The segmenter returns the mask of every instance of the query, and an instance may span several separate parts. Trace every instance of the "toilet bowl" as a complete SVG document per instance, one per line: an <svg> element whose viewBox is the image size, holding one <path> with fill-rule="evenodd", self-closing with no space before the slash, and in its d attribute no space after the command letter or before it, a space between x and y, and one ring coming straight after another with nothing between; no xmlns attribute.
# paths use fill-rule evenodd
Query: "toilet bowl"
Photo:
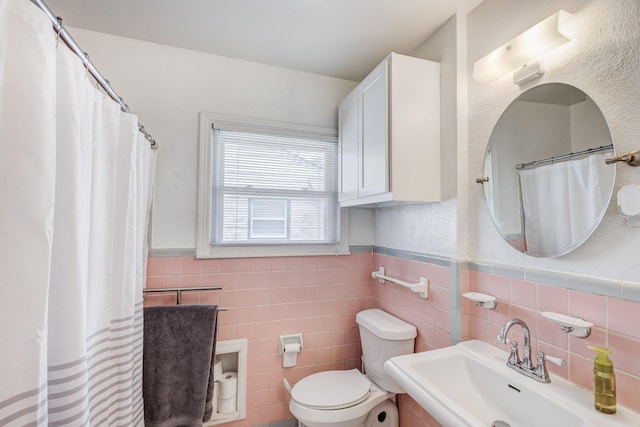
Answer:
<svg viewBox="0 0 640 427"><path fill-rule="evenodd" d="M398 427L398 414L394 399L397 392L405 392L383 370L384 362L393 356L412 353L416 334L415 327L378 309L371 309L358 313L356 320L359 326L363 350L363 360L367 375L357 370L326 371L313 374L300 380L291 390L290 410L303 427Z"/></svg>
<svg viewBox="0 0 640 427"><path fill-rule="evenodd" d="M291 402L289 406L292 413L305 427L357 427L364 426L364 422L373 408L386 400L394 397L395 393L385 391L373 383L357 369L341 371L326 371L311 375L298 382L292 390Z"/></svg>

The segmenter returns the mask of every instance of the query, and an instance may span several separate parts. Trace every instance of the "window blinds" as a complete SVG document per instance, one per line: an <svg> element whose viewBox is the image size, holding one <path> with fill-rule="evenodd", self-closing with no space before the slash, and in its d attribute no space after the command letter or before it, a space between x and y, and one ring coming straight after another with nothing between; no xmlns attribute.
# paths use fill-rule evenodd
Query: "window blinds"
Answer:
<svg viewBox="0 0 640 427"><path fill-rule="evenodd" d="M337 174L337 144L333 141L220 129L213 129L212 174L211 245L272 244L328 244L337 242L338 229Z"/></svg>

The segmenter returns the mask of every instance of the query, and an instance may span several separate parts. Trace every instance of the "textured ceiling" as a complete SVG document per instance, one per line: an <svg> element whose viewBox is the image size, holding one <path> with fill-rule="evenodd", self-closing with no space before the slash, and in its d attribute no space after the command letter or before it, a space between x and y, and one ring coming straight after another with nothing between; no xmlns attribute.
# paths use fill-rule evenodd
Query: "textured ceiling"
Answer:
<svg viewBox="0 0 640 427"><path fill-rule="evenodd" d="M48 4L55 14L62 17L64 25L277 66L351 80L360 81L388 52L409 53L421 45L429 36L458 11L467 12L479 4L482 0L179 0L47 0Z"/></svg>

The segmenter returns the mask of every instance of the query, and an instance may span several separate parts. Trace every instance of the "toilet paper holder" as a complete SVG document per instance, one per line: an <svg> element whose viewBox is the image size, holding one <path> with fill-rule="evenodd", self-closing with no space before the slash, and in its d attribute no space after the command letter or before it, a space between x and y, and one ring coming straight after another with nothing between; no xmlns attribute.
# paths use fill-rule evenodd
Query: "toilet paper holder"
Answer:
<svg viewBox="0 0 640 427"><path fill-rule="evenodd" d="M287 350L292 351L298 352L302 351L303 347L303 342L302 333L297 333L299 334L283 335L279 336L279 354L284 355Z"/></svg>

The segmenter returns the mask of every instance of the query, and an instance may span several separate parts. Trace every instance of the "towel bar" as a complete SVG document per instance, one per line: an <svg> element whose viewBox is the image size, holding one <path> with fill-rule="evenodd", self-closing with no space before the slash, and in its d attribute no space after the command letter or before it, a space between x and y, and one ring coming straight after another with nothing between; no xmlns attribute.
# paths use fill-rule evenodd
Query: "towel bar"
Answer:
<svg viewBox="0 0 640 427"><path fill-rule="evenodd" d="M384 283L384 281L388 281L410 289L410 290L419 294L423 298L428 299L428 279L424 277L419 277L419 282L414 284L410 283L391 277L385 275L385 267L380 266L378 271L372 272L372 278L377 279L382 283Z"/></svg>
<svg viewBox="0 0 640 427"><path fill-rule="evenodd" d="M196 287L174 288L153 288L143 289L143 294L150 293L157 293L176 292L176 304L179 305L181 304L181 292L198 291L223 290L223 288L219 286L206 286L204 287ZM218 311L226 311L229 309L222 307L218 307Z"/></svg>

